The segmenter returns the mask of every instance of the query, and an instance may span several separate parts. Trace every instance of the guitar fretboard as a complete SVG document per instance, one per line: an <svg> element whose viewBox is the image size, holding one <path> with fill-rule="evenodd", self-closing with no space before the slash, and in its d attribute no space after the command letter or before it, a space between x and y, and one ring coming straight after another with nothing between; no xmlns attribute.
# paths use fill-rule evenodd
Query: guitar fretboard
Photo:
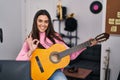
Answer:
<svg viewBox="0 0 120 80"><path fill-rule="evenodd" d="M60 59L68 55L70 55L70 54L79 50L87 47L91 45L91 41L87 41L83 43L78 45L66 50L59 53L59 57Z"/></svg>

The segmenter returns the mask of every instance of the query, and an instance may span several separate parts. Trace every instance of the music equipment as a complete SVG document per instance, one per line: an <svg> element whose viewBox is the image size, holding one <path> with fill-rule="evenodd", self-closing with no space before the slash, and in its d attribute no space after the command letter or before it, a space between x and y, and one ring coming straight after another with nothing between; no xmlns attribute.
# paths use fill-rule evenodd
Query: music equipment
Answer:
<svg viewBox="0 0 120 80"><path fill-rule="evenodd" d="M94 38L94 39L86 41L86 42L80 44L69 49L65 49L67 48L63 45L61 44L55 44L49 48L47 49L37 49L33 52L30 60L31 62L31 76L33 80L45 80L49 79L52 74L58 69L64 68L65 67L69 64L70 60L70 56L69 56L70 54L83 48L85 48L89 46L91 46L92 42L94 41L101 42L105 41L109 38L109 34L105 33L103 33L99 35Z"/></svg>

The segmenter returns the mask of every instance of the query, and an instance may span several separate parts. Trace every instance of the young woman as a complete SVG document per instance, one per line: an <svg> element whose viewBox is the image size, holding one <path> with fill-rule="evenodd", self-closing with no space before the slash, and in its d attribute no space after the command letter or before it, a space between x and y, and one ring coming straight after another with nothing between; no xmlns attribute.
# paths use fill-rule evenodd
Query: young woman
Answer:
<svg viewBox="0 0 120 80"><path fill-rule="evenodd" d="M21 50L16 59L17 60L30 60L30 58L32 54L33 51L37 48L44 48L46 49L57 43L64 44L62 45L66 46L67 49L68 47L64 42L62 38L59 34L60 33L55 32L52 22L50 14L49 15L48 11L44 10L40 10L35 14L33 22L32 30L30 34L26 39ZM66 76L64 74L61 70L56 70L53 74L49 79L50 80L67 80ZM82 49L73 53L70 55L70 59L73 60L84 50L86 50L84 49L86 48ZM93 43L91 44L94 45L97 43L95 42Z"/></svg>

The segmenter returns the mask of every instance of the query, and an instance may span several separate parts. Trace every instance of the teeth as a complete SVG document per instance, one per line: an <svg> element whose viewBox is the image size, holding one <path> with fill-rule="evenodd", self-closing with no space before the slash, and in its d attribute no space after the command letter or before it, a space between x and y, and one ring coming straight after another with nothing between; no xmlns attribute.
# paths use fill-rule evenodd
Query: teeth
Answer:
<svg viewBox="0 0 120 80"><path fill-rule="evenodd" d="M45 27L41 27L41 29L45 29Z"/></svg>

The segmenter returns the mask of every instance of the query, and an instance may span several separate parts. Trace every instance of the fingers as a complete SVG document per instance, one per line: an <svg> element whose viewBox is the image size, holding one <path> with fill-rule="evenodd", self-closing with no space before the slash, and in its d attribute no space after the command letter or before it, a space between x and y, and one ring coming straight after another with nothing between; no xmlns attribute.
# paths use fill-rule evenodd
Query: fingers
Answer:
<svg viewBox="0 0 120 80"><path fill-rule="evenodd" d="M98 42L96 40L92 40L94 41L91 41L91 46L93 46L97 44Z"/></svg>
<svg viewBox="0 0 120 80"><path fill-rule="evenodd" d="M33 39L32 38L32 34L30 34L26 37L29 38Z"/></svg>
<svg viewBox="0 0 120 80"><path fill-rule="evenodd" d="M39 40L38 39L34 39L32 42L34 43L32 44L38 45L39 44Z"/></svg>
<svg viewBox="0 0 120 80"><path fill-rule="evenodd" d="M28 41L32 41L33 38L32 38L31 34L27 36L26 40Z"/></svg>
<svg viewBox="0 0 120 80"><path fill-rule="evenodd" d="M30 47L31 46L37 46L39 44L39 40L38 39L34 39L32 38L32 34L29 34L27 37L27 41Z"/></svg>

